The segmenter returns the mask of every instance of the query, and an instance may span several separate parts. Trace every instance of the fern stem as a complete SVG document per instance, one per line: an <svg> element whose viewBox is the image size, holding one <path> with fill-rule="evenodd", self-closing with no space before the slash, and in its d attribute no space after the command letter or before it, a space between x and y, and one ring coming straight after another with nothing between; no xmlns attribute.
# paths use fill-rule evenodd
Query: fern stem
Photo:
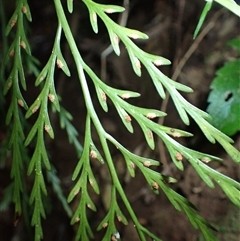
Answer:
<svg viewBox="0 0 240 241"><path fill-rule="evenodd" d="M112 177L113 183L118 191L131 217L133 221L137 228L141 240L146 240L143 234L140 230L141 226L127 198L121 185L114 166L113 163L108 145L106 139L105 132L97 115L94 109L90 93L88 87L83 68L82 66L86 66L79 52L73 36L69 26L64 12L60 0L54 0L55 5L58 18L61 24L73 56L75 62L77 67L77 71L79 76L80 82L85 100L86 106L90 114L92 120L97 130L103 148L110 172Z"/></svg>

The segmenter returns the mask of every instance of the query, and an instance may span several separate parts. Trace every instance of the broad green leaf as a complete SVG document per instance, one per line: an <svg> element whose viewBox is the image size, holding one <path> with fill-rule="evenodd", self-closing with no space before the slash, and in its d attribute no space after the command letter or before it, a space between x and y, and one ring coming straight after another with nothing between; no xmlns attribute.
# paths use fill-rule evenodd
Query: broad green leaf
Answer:
<svg viewBox="0 0 240 241"><path fill-rule="evenodd" d="M239 69L240 63L240 59L236 60L228 63L223 67L217 71L217 77L213 81L211 85L211 92L208 98L209 105L207 109L208 113L212 116L211 124L229 136L234 135L238 131L240 131L240 67Z"/></svg>

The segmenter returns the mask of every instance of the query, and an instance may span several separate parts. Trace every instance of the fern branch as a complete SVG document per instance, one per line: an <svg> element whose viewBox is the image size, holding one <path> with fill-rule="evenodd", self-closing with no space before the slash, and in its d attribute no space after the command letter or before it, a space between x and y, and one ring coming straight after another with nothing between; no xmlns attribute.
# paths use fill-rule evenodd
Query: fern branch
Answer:
<svg viewBox="0 0 240 241"><path fill-rule="evenodd" d="M201 229L205 236L209 238L213 236L207 227L211 227L208 223L190 210L194 207L188 202L177 195L168 187L164 183L165 180L173 181L172 178L166 177L145 168L151 165L159 165L156 161L134 156L127 151L112 137L104 130L94 109L84 71L85 70L94 82L99 101L103 109L107 112L107 96L111 99L117 110L119 115L127 129L132 133L131 117L134 117L142 128L149 145L153 150L154 146L153 133L157 134L164 142L167 147L176 166L182 170L183 166L181 163L183 157L189 160L203 180L211 187L214 187L210 177L216 181L220 179L224 182L224 178L220 175L214 175L211 169L205 165L201 165L201 161L212 160L219 160L219 158L209 155L191 150L181 145L168 135L172 135L174 138L182 136L191 136L190 133L156 124L151 119L157 116L162 116L166 115L156 110L149 110L128 104L124 99L131 97L136 97L140 95L134 92L118 90L105 85L84 62L79 52L66 19L63 9L59 0L55 0L55 5L59 20L61 23L75 61L80 82L83 92L89 118L93 123L96 129L103 149L104 157L109 169L113 181L112 198L114 198L116 189L124 203L135 225L141 239L145 241L144 230L139 223L123 190L116 172L109 149L108 140L115 144L118 149L122 152L128 165L132 162L141 170L150 186L156 191L160 187L164 190L169 199L178 210L183 209L189 218L194 227ZM92 1L84 0L83 1L89 9L90 19L94 31L98 32L97 21L97 16L101 17L109 32L109 36L114 50L117 55L120 55L119 42L120 38L127 48L134 71L139 77L141 74L141 63L147 68L159 94L163 98L165 98L164 86L171 96L184 123L189 124L188 114L193 117L202 129L208 139L213 143L216 138L223 147L229 146L232 140L223 134L216 131L206 120L209 115L193 106L182 97L177 90L188 92L192 91L191 89L166 77L156 66L170 63L169 61L161 57L146 53L137 47L129 38L142 38L147 39L146 35L138 31L122 27L113 22L105 13L122 12L123 8L117 6L98 4ZM112 228L114 228L113 216L114 210L111 206L109 212L105 218L111 221ZM84 164L84 155L88 154L86 150L81 158L78 166L75 172L79 172ZM232 180L225 185L221 186L227 194L225 186L234 181ZM235 194L239 193L238 184L236 183ZM238 156L232 155L233 160L238 160ZM236 198L232 196L231 200L237 203ZM87 182L81 180L81 185ZM90 138L87 145L90 145ZM225 148L228 152L230 148ZM86 134L91 135L88 131Z"/></svg>
<svg viewBox="0 0 240 241"><path fill-rule="evenodd" d="M43 87L39 95L33 103L29 108L26 114L26 118L28 118L36 112L39 111L39 114L35 123L31 129L25 141L25 145L28 146L33 140L36 136L36 146L28 168L28 175L34 174L34 183L31 194L30 199L30 204L34 204L34 209L32 219L32 225L35 226L35 240L39 240L43 238L41 223L41 217L45 218L45 214L42 197L42 193L47 196L47 191L45 186L45 182L43 174L43 170L44 166L47 170L51 169L47 152L45 144L44 135L45 130L51 138L54 139L54 134L53 129L51 125L48 110L48 103L50 99L50 101L58 111L60 110L58 98L55 91L54 82L54 73L56 65L64 71L68 76L70 73L66 65L60 50L60 43L62 28L60 24L59 24L56 35L52 53L46 65L41 72L37 79L35 84L38 85L44 81Z"/></svg>
<svg viewBox="0 0 240 241"><path fill-rule="evenodd" d="M22 211L22 197L21 193L23 192L23 179L22 175L23 167L23 161L24 153L20 152L23 148L23 142L25 138L23 130L23 118L19 118L22 116L22 111L19 106L24 108L26 110L28 107L22 95L21 91L21 87L26 91L26 84L22 60L22 49L24 49L28 55L31 55L30 48L28 42L26 38L25 32L23 24L23 19L25 15L31 22L30 11L26 0L21 0L23 1L18 1L14 12L7 26L6 31L7 36L12 30L15 25L16 27L16 32L12 43L9 49L6 57L5 64L9 62L12 57L13 63L11 71L9 76L5 83L4 90L4 95L6 95L11 88L11 100L9 108L7 113L6 120L6 125L12 126L8 146L12 150L13 156L12 162L11 177L13 180L13 201L15 204L15 211L19 216Z"/></svg>

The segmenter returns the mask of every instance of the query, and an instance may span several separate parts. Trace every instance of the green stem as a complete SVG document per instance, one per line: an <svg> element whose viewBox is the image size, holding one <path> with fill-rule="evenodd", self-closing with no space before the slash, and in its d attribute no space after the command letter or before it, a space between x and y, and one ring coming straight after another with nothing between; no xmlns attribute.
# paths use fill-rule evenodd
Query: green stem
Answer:
<svg viewBox="0 0 240 241"><path fill-rule="evenodd" d="M102 145L111 175L112 177L113 183L117 189L131 217L137 228L139 235L142 240L146 240L142 232L140 232L141 227L135 214L125 194L117 175L111 156L105 136L105 132L94 109L90 93L88 87L83 68L82 66L85 64L79 52L73 36L69 26L64 12L60 0L54 0L57 15L59 20L61 24L67 40L73 56L75 62L77 66L77 70L79 77L87 109L89 112L92 120L94 124L99 135L100 141Z"/></svg>

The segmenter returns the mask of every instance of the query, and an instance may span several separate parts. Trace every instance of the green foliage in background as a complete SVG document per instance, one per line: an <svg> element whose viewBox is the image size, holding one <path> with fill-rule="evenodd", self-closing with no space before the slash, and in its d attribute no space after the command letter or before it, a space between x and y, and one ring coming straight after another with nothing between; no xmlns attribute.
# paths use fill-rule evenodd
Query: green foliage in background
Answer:
<svg viewBox="0 0 240 241"><path fill-rule="evenodd" d="M213 81L211 85L212 90L208 98L208 102L211 102L207 109L207 111L212 117L211 123L217 128L226 134L230 136L234 135L238 131L240 131L240 59L236 59L228 62L221 68L216 72L217 76ZM240 51L240 39L235 39L231 41L228 43Z"/></svg>
<svg viewBox="0 0 240 241"><path fill-rule="evenodd" d="M111 144L123 155L129 175L134 179L136 170L140 171L154 193L158 194L160 190L164 193L176 210L184 212L194 228L199 229L202 233L206 240L216 240L211 231L213 227L197 213L197 208L185 198L180 195L171 188L171 183L176 182L175 178L163 175L153 168L162 164L159 161L136 155L107 132L98 116L90 94L88 81L94 85L99 102L104 111L108 113L108 103L112 102L123 124L131 134L134 130L132 124L133 118L139 124L149 147L154 150L156 137L161 138L167 149L173 162L179 170L183 171L184 167L182 162L183 158L191 164L197 173L210 188L219 185L228 198L236 205L240 207L240 183L211 168L207 163L211 161L221 161L220 158L193 150L184 146L178 142L178 137L192 137L191 133L158 124L153 119L162 118L168 114L158 110L143 108L129 103L128 98L138 98L140 93L115 88L103 82L85 62L82 57L72 32L65 12L73 13L74 9L73 0L67 0L67 8L64 12L61 0L53 0L58 23L52 49L51 54L42 69L38 71L37 62L31 53L31 47L28 40L27 21L33 21L27 0L16 0L15 10L7 24L2 21L2 28L9 41L3 41L4 56L1 56L1 84L4 96L0 93L1 105L1 110L4 114L4 103L8 103L6 116L7 135L1 144L0 150L9 148L11 152L11 177L12 181L7 190L5 198L1 204L2 209L11 201L15 204L16 218L25 214L30 204L31 218L30 222L34 229L34 241L43 239L42 219L46 218L48 189L46 183L51 183L52 189L57 195L67 213L71 218L71 224L78 223L76 239L86 241L93 238L96 231L104 228L105 232L103 240L121 240L116 223L121 222L128 226L128 221L123 213L127 213L133 222L141 241L149 239L161 240L141 224L124 190L117 172L110 149ZM141 76L142 65L146 68L156 89L156 93L164 100L168 91L183 122L189 126L190 116L198 125L208 140L212 143L218 142L226 151L236 163L240 164L240 152L232 146L233 140L210 124L210 116L206 113L189 103L179 92L192 92L191 88L174 81L162 73L160 69L162 65L169 65L170 61L160 56L145 52L134 43L132 39L148 39L147 35L139 31L121 26L110 19L109 14L123 12L124 8L119 6L100 4L90 0L81 0L89 12L89 17L93 31L98 33L98 20L102 20L107 29L110 41L116 55L120 55L120 42L125 45L135 74ZM61 106L61 99L56 90L54 74L57 68L61 70L71 79L71 74L64 56L63 57L60 41L65 38L73 57L78 76L77 80L83 92L83 100L86 107L84 143L81 145L78 140L76 128L72 125L72 115ZM64 197L60 182L47 151L47 139L54 139L54 129L49 118L52 111L58 114L61 128L65 129L70 142L74 145L77 153L80 157L75 169L72 173L73 186L68 198ZM96 230L92 230L87 214L91 209L94 213L98 211L90 194L90 188L98 195L102 195L100 188L91 166L92 161L98 161L103 165L107 165L112 180L111 191L111 203L103 219L99 224ZM29 73L35 75L35 85L39 91L38 95L32 103L26 103L25 98L28 93L28 83L26 77ZM229 0L218 0L218 2L239 16L239 6ZM101 146L95 144L92 135L92 128L97 133ZM78 199L76 209L72 211L67 203ZM26 184L32 179L32 187L29 193ZM32 122L27 120L33 116ZM3 10L0 16L4 16ZM30 147L33 151L29 152Z"/></svg>
<svg viewBox="0 0 240 241"><path fill-rule="evenodd" d="M228 135L233 135L240 130L240 123L239 119L240 113L239 105L240 107L239 82L239 73L240 59L232 62L228 62L225 66L217 71L217 76L212 83L211 88L213 89L208 99L211 104L209 106L207 110L213 118L212 123L215 126L220 130Z"/></svg>

